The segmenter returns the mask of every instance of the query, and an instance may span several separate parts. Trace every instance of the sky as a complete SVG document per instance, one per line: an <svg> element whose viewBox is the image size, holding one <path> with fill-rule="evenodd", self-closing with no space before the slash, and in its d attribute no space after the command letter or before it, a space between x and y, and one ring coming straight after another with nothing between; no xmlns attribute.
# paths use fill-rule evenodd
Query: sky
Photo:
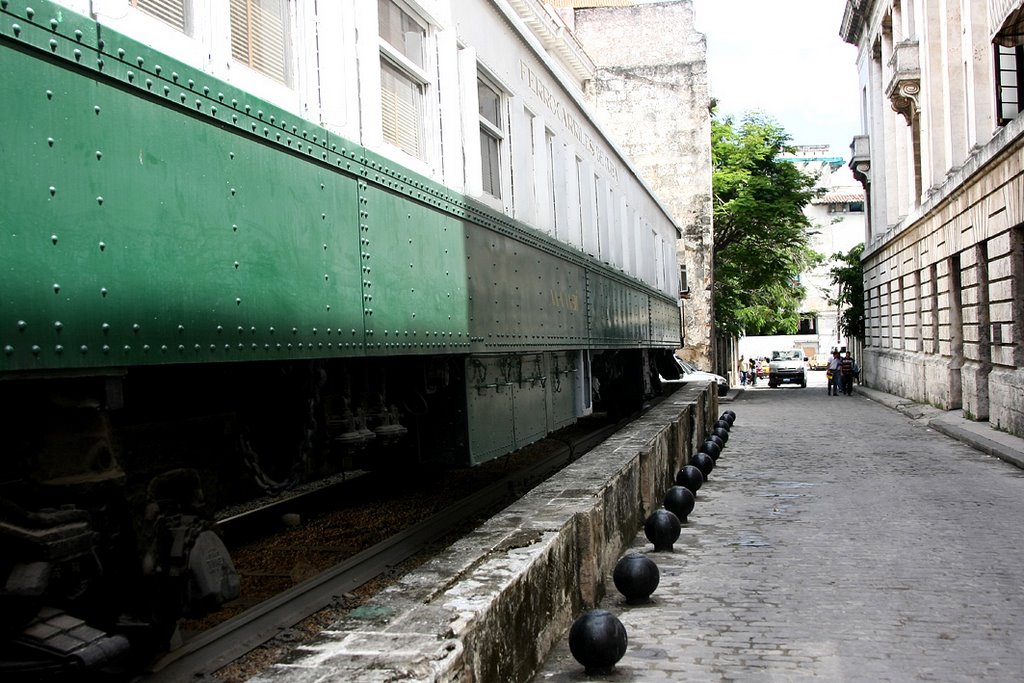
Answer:
<svg viewBox="0 0 1024 683"><path fill-rule="evenodd" d="M738 116L747 111L759 110L777 121L790 135L796 145L829 144L833 155L849 160L852 137L861 133L855 48L838 37L846 0L693 0L697 30L705 34L711 94L718 102L718 113Z"/></svg>

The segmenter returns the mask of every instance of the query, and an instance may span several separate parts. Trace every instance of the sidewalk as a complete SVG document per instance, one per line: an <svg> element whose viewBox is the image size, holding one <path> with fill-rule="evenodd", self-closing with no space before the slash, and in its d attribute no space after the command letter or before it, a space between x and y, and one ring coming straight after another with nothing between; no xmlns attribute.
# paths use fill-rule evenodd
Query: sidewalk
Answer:
<svg viewBox="0 0 1024 683"><path fill-rule="evenodd" d="M1018 467L1024 469L1024 438L1014 436L991 427L987 421L973 421L963 417L962 410L958 409L946 411L880 391L861 386L854 386L854 392L902 413L915 420L923 420L932 429L962 442L984 453L997 457Z"/></svg>

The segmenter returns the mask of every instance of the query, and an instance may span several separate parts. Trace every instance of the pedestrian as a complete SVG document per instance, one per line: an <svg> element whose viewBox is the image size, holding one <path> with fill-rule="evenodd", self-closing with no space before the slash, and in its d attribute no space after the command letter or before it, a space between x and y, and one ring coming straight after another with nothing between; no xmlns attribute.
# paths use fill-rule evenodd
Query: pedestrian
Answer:
<svg viewBox="0 0 1024 683"><path fill-rule="evenodd" d="M852 390L854 375L854 362L850 352L848 350L840 362L840 373L842 390L847 396L852 395Z"/></svg>
<svg viewBox="0 0 1024 683"><path fill-rule="evenodd" d="M742 356L740 356L740 382L741 386L745 386L747 384L747 380L750 368L750 363Z"/></svg>
<svg viewBox="0 0 1024 683"><path fill-rule="evenodd" d="M840 369L841 359L839 350L833 350L827 369L828 394L834 396L838 395L840 390Z"/></svg>

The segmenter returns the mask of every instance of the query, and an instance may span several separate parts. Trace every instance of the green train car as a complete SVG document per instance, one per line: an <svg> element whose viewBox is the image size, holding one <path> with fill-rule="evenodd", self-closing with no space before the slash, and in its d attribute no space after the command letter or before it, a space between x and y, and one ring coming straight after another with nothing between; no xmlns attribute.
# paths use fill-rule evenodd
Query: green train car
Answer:
<svg viewBox="0 0 1024 683"><path fill-rule="evenodd" d="M0 189L0 402L7 427L0 477L0 540L10 551L0 561L4 637L23 642L51 608L102 631L93 647L101 663L128 649L148 651L166 646L180 614L199 611L237 595L238 581L214 529L217 509L352 468L438 467L479 463L513 451L595 411L627 412L658 391L658 369L672 377L668 359L680 343L673 222L577 105L546 57L514 35L497 4L428 2L426 19L390 0L373 3L238 2L225 3L223 22L240 21L241 9L279 12L294 53L281 70L250 59L246 78L234 79L155 46L177 19L160 14L169 6L182 7L182 34L232 46L263 34L203 28L202 2L125 0L118 16L88 15L90 2L0 2ZM314 43L326 64L327 37L309 35L326 22L315 11L332 12L379 33L379 44L355 48L355 67L377 75L372 96L347 86L349 112L380 101L386 116L357 128L330 125L324 89L316 117L277 98L282 87L300 82ZM414 145L387 127L389 68L414 73L417 30L432 40L436 80L417 86L436 99L419 103L423 131ZM470 79L461 91L476 94L477 114L446 102L441 82L457 73ZM454 33L477 44L481 68L454 69ZM574 184L565 164L538 163L537 142L580 171ZM492 124L486 106L492 84L500 104ZM58 669L68 652L45 651ZM475 159L455 175L451 159ZM499 25L495 46L482 44ZM17 647L3 657L17 662Z"/></svg>

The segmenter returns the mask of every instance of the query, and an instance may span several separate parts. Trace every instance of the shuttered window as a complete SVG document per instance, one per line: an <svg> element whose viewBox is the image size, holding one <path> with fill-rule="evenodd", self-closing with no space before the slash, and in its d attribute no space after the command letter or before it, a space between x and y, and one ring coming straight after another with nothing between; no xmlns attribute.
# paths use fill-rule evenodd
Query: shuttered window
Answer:
<svg viewBox="0 0 1024 683"><path fill-rule="evenodd" d="M417 157L422 156L422 110L423 88L386 62L382 60L381 77L382 99L382 123L384 138L407 153Z"/></svg>
<svg viewBox="0 0 1024 683"><path fill-rule="evenodd" d="M187 34L191 34L191 0L131 0L131 5L143 12L159 19L177 30Z"/></svg>
<svg viewBox="0 0 1024 683"><path fill-rule="evenodd" d="M501 171L500 156L504 133L504 118L502 114L502 98L500 93L485 80L478 78L478 96L480 123L480 136L482 171L482 184L484 192L501 199Z"/></svg>
<svg viewBox="0 0 1024 683"><path fill-rule="evenodd" d="M231 37L232 57L255 70L283 84L289 83L289 69L290 51L288 29L289 21L286 0L230 0Z"/></svg>
<svg viewBox="0 0 1024 683"><path fill-rule="evenodd" d="M426 27L396 3L389 0L378 0L378 10L381 62L381 72L382 130L385 141L418 158L425 157L424 140L425 98L429 82L424 71L426 60L425 44L427 37Z"/></svg>

